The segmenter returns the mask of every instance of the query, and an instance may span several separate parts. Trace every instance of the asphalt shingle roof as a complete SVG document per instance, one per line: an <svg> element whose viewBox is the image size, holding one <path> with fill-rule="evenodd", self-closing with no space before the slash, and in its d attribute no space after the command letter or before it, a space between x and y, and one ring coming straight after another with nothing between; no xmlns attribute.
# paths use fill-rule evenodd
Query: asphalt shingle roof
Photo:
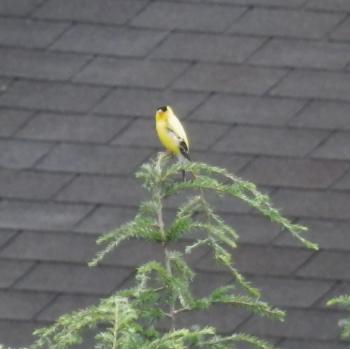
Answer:
<svg viewBox="0 0 350 349"><path fill-rule="evenodd" d="M346 0L156 0L0 0L0 343L16 346L30 344L32 328L51 322L60 314L95 302L100 297L129 284L135 265L158 253L154 246L130 242L96 269L89 269L86 265L96 251L95 241L97 234L114 227L132 217L143 192L131 175L140 164L160 149L153 130L153 112L158 105L171 104L183 119L189 131L194 158L223 166L260 185L273 199L286 215L309 226L311 239L321 244L320 252L305 251L298 243L240 203L218 203L226 218L241 234L241 246L236 252L237 264L265 294L264 299L289 311L287 321L281 324L249 316L244 312L215 309L208 318L223 331L244 330L266 337L284 349L345 349L345 345L338 340L338 320L345 314L335 309L325 309L325 302L329 297L350 291L350 69L350 2ZM196 293L230 280L228 276L201 253L191 260L199 274ZM196 315L195 321L202 324L205 319ZM183 318L180 324L188 324L191 319Z"/></svg>

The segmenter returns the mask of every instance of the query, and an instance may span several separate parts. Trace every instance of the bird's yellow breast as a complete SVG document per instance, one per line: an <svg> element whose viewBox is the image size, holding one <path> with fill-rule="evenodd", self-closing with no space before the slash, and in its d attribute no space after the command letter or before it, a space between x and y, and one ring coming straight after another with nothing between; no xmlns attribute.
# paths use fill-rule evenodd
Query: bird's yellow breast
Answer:
<svg viewBox="0 0 350 349"><path fill-rule="evenodd" d="M159 138L163 146L170 152L176 155L178 155L180 152L179 148L178 143L169 133L168 129L167 128L167 122L164 120L158 120L156 124L156 130Z"/></svg>

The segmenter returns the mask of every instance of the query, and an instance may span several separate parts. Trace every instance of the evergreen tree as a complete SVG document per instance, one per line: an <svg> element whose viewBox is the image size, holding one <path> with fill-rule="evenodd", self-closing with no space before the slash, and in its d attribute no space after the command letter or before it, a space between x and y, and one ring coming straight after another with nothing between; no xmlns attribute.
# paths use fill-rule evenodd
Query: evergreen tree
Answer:
<svg viewBox="0 0 350 349"><path fill-rule="evenodd" d="M251 335L239 332L221 336L220 330L210 326L182 328L176 323L181 314L200 310L204 311L218 304L223 304L228 307L245 309L260 316L283 320L285 313L260 300L260 294L235 267L232 260L232 249L236 249L238 236L235 230L225 223L208 201L209 192L240 199L267 218L289 232L308 248L317 249L316 245L306 240L303 235L307 228L294 224L282 216L277 209L273 207L268 196L259 192L254 184L243 180L220 168L196 162L175 165L167 154L159 153L158 157L143 165L137 173L137 178L143 181L143 185L149 195L149 199L142 202L134 219L116 229L101 236L97 243L104 246L91 263L93 267L127 239L140 239L161 245L164 253L164 262L149 261L137 268L134 286L130 289L119 291L95 305L60 317L53 325L34 331L37 338L31 349L67 349L83 341L84 332L88 329L95 329L97 333L95 337L95 349L181 349L190 348L219 349L234 348L238 342L244 342L261 349L271 349L272 345ZM215 262L223 266L234 276L232 285L219 287L205 297L198 298L193 295L191 287L196 275L184 257L199 248L209 248ZM167 201L182 192L188 194L184 201L178 208L174 218L169 224L165 224L164 209ZM192 232L200 233L200 237L189 243L183 251L173 249L174 243ZM179 181L178 174L185 170L192 178L186 181ZM168 324L168 330L164 331L164 324Z"/></svg>
<svg viewBox="0 0 350 349"><path fill-rule="evenodd" d="M344 309L350 310L350 295L342 295L331 299L327 302L327 306L337 306ZM341 338L345 340L350 340L350 318L346 318L348 319L343 319L339 321L339 325L340 325L342 329L341 332Z"/></svg>

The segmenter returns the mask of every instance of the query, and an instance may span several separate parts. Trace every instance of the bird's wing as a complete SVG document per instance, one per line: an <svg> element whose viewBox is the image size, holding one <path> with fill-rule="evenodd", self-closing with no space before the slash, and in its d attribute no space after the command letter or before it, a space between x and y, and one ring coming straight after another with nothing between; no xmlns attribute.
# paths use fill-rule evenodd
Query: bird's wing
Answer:
<svg viewBox="0 0 350 349"><path fill-rule="evenodd" d="M190 160L189 151L189 145L186 133L182 125L178 119L175 115L171 115L168 119L167 130L171 136L172 137L178 142L179 148L180 151L183 156L189 160Z"/></svg>
<svg viewBox="0 0 350 349"><path fill-rule="evenodd" d="M188 151L189 147L189 144L186 133L183 127L178 118L174 115L170 115L168 119L167 127L169 132L174 134L180 142L184 142L187 149Z"/></svg>

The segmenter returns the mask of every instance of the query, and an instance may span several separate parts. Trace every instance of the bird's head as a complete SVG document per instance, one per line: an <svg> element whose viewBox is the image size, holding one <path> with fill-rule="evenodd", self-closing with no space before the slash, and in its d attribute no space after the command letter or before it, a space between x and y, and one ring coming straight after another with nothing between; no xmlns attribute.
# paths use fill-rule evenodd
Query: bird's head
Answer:
<svg viewBox="0 0 350 349"><path fill-rule="evenodd" d="M172 108L169 106L162 106L158 108L157 107L156 114L156 120L159 121L166 121L169 116L169 115L173 113Z"/></svg>

